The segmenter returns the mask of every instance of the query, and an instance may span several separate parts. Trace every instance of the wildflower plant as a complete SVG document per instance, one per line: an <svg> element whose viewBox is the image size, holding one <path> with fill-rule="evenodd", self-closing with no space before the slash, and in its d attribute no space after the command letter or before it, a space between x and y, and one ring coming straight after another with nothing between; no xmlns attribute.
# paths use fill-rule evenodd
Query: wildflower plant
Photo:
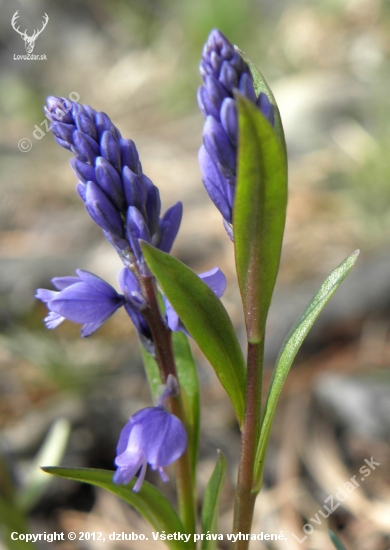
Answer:
<svg viewBox="0 0 390 550"><path fill-rule="evenodd" d="M261 488L267 447L278 399L295 355L318 315L356 262L356 251L330 274L286 337L277 359L265 403L261 403L263 361L266 321L279 267L287 204L287 154L280 114L272 92L258 69L219 30L213 30L204 47L200 68L203 83L198 92L198 103L205 120L199 158L203 184L222 217L225 228L234 248L237 276L246 324L247 344L246 361L227 312L221 300L226 284L225 275L216 267L199 276L170 254L182 218L182 205L178 201L161 216L160 191L144 173L135 144L122 136L106 114L61 98L48 97L46 109L52 121L51 129L58 143L73 153L72 167L79 181L77 189L88 213L117 252L123 263L119 276L120 292L94 274L78 269L75 276L58 277L52 280L55 290L38 289L36 296L48 306L47 327L52 329L66 319L82 324L81 336L89 336L123 305L138 333L146 371L155 405L138 411L131 417L119 436L115 471L45 467L46 472L105 488L133 505L158 532L183 534L183 538L165 537L166 544L173 550L195 549L202 533L201 549L216 549L218 539L218 507L226 464L220 451L204 496L199 519L197 515L196 476L199 435L199 387L196 369L188 342L188 335L196 342L215 371L233 406L241 434L241 445L232 533L250 534L255 500ZM144 479L147 465L159 472L163 481L169 479L164 468L174 463L178 506L172 504L163 493ZM243 550L249 548L250 536L232 541L232 549Z"/></svg>

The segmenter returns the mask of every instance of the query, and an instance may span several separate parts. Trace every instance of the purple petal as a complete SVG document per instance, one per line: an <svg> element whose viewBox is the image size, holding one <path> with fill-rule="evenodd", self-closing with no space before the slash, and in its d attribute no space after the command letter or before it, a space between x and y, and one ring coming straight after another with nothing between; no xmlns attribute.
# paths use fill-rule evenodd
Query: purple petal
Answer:
<svg viewBox="0 0 390 550"><path fill-rule="evenodd" d="M78 130L73 132L73 145L72 150L78 159L84 162L88 162L93 165L94 165L96 157L100 155L99 145L89 136Z"/></svg>
<svg viewBox="0 0 390 550"><path fill-rule="evenodd" d="M262 92L261 92L256 102L263 114L265 116L273 127L275 122L274 117L274 106L270 101L266 94Z"/></svg>
<svg viewBox="0 0 390 550"><path fill-rule="evenodd" d="M88 212L94 221L107 232L123 238L123 224L121 216L110 200L95 182L90 181L87 185L86 190L86 207Z"/></svg>
<svg viewBox="0 0 390 550"><path fill-rule="evenodd" d="M121 138L119 130L116 128L106 113L102 112L95 113L95 122L98 134L98 139L101 140L102 136L105 131L111 132L117 139Z"/></svg>
<svg viewBox="0 0 390 550"><path fill-rule="evenodd" d="M72 124L68 124L60 122L56 122L51 126L51 130L54 135L58 138L70 145L73 144L73 135L77 128Z"/></svg>
<svg viewBox="0 0 390 550"><path fill-rule="evenodd" d="M121 153L119 145L118 140L110 131L105 131L102 136L100 144L101 148L101 156L105 158L117 171L119 174L121 171Z"/></svg>
<svg viewBox="0 0 390 550"><path fill-rule="evenodd" d="M219 79L221 83L225 88L228 93L232 95L234 89L238 87L238 75L236 70L229 61L224 61L222 64Z"/></svg>
<svg viewBox="0 0 390 550"><path fill-rule="evenodd" d="M142 172L141 166L137 149L133 141L129 139L120 139L119 144L121 152L121 157L122 167L127 167L133 172L140 175Z"/></svg>
<svg viewBox="0 0 390 550"><path fill-rule="evenodd" d="M37 289L35 296L38 299L45 303L47 303L53 299L58 293L59 292L45 289Z"/></svg>
<svg viewBox="0 0 390 550"><path fill-rule="evenodd" d="M112 202L119 210L123 209L125 204L123 188L121 179L114 167L103 157L98 157L96 160L96 175L97 183L102 191L110 198Z"/></svg>
<svg viewBox="0 0 390 550"><path fill-rule="evenodd" d="M87 323L84 324L81 329L80 332L81 337L84 338L88 337L101 327L107 319L107 317L105 318L95 322Z"/></svg>
<svg viewBox="0 0 390 550"><path fill-rule="evenodd" d="M225 98L222 104L220 116L222 125L231 142L235 146L237 146L238 134L238 124L236 102L231 98Z"/></svg>
<svg viewBox="0 0 390 550"><path fill-rule="evenodd" d="M80 197L85 204L86 201L86 184L82 183L83 182L78 182L76 189Z"/></svg>
<svg viewBox="0 0 390 550"><path fill-rule="evenodd" d="M109 298L117 298L119 295L115 289L109 284L101 278L94 274L86 270L76 269L76 272L79 278L76 282L80 282L81 281L87 284L93 288L98 292L103 295Z"/></svg>
<svg viewBox="0 0 390 550"><path fill-rule="evenodd" d="M151 239L148 227L144 218L136 207L130 206L128 209L126 226L127 232L127 236L130 243L134 252L139 260L143 257L139 243L140 238L150 243Z"/></svg>
<svg viewBox="0 0 390 550"><path fill-rule="evenodd" d="M79 180L85 184L89 181L93 181L97 183L94 166L81 161L73 157L70 162L73 169L75 173Z"/></svg>
<svg viewBox="0 0 390 550"><path fill-rule="evenodd" d="M133 206L137 207L140 212L145 212L145 209L147 197L147 190L144 184L141 176L132 171L129 167L125 166L122 171L122 177L124 192L126 200L128 206Z"/></svg>
<svg viewBox="0 0 390 550"><path fill-rule="evenodd" d="M166 297L164 295L165 311L168 327L172 330L170 331L176 332L180 331L182 328L179 317Z"/></svg>
<svg viewBox="0 0 390 550"><path fill-rule="evenodd" d="M146 460L153 468L166 467L175 461L182 455L186 448L187 442L187 437L186 432L182 423L178 418L164 409L156 407L154 411L143 421L143 430L142 434L143 448Z"/></svg>
<svg viewBox="0 0 390 550"><path fill-rule="evenodd" d="M199 107L203 115L206 117L210 115L214 117L219 121L220 115L219 111L210 99L205 88L203 87L199 87L197 95L197 99Z"/></svg>
<svg viewBox="0 0 390 550"><path fill-rule="evenodd" d="M221 175L217 167L208 154L204 146L201 146L198 157L199 165L201 170L203 183L211 199L221 213L224 219L226 219L230 224L232 221L232 209L226 197L226 194L230 186Z"/></svg>
<svg viewBox="0 0 390 550"><path fill-rule="evenodd" d="M236 166L236 152L231 143L222 125L213 117L209 116L206 120L203 131L203 141L206 149L215 164L219 163L227 169L233 174L235 174Z"/></svg>
<svg viewBox="0 0 390 550"><path fill-rule="evenodd" d="M222 84L218 81L216 77L212 75L207 75L204 79L205 88L208 96L211 102L216 108L219 113L219 109L220 110L222 102L226 97L226 91Z"/></svg>
<svg viewBox="0 0 390 550"><path fill-rule="evenodd" d="M51 280L52 284L59 290L62 290L73 284L80 282L80 278L79 277L71 276L66 276L64 277L56 277ZM78 272L78 270L75 271Z"/></svg>
<svg viewBox="0 0 390 550"><path fill-rule="evenodd" d="M53 96L49 96L46 100L46 104L45 111L47 114L50 121L55 120L61 122L68 123L73 123L73 117L71 112L73 104L70 100Z"/></svg>
<svg viewBox="0 0 390 550"><path fill-rule="evenodd" d="M73 146L68 142L63 140L62 139L55 136L54 137L55 139L58 144L62 147L71 151Z"/></svg>
<svg viewBox="0 0 390 550"><path fill-rule="evenodd" d="M226 278L222 271L217 267L215 267L210 270L202 273L198 275L216 295L219 299L222 296L226 288Z"/></svg>
<svg viewBox="0 0 390 550"><path fill-rule="evenodd" d="M180 227L182 217L183 209L183 204L179 201L174 205L167 210L164 215L160 223L161 236L159 241L158 248L164 252L169 253L171 249Z"/></svg>
<svg viewBox="0 0 390 550"><path fill-rule="evenodd" d="M63 290L48 303L50 310L55 312L69 320L74 322L83 324L90 323L102 323L124 304L124 298L119 295L115 297L108 297L84 282L79 282Z"/></svg>
<svg viewBox="0 0 390 550"><path fill-rule="evenodd" d="M73 108L73 114L78 131L79 130L90 137L96 141L98 137L97 130L95 125L89 114L82 105L75 104Z"/></svg>
<svg viewBox="0 0 390 550"><path fill-rule="evenodd" d="M145 209L146 209L147 220L147 224L149 229L150 235L154 235L158 231L159 223L159 219L161 208L160 194L158 189L152 182L148 177L143 174L141 177L144 185L147 191L147 197Z"/></svg>
<svg viewBox="0 0 390 550"><path fill-rule="evenodd" d="M238 88L241 93L246 97L253 102L256 102L257 97L256 96L253 85L253 81L249 74L245 73L241 76Z"/></svg>

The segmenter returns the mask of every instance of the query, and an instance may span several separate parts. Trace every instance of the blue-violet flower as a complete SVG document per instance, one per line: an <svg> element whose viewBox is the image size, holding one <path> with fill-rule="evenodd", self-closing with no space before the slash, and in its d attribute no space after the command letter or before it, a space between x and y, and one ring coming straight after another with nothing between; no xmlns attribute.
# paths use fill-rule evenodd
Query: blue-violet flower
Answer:
<svg viewBox="0 0 390 550"><path fill-rule="evenodd" d="M137 492L141 489L146 471L148 463L153 470L157 470L164 482L168 481L168 477L164 469L178 459L185 451L187 444L187 434L181 421L164 407L167 397L173 394L169 387L170 381L168 376L167 389L161 397L157 406L143 409L132 415L120 434L115 462L117 469L113 479L116 484L128 484L137 472L141 469L139 476L132 490Z"/></svg>
<svg viewBox="0 0 390 550"><path fill-rule="evenodd" d="M114 288L102 279L92 273L80 269L76 270L77 276L57 277L52 279L52 283L57 290L38 289L35 297L46 303L49 313L45 320L46 327L53 330L66 319L83 325L81 331L81 337L88 337L95 331L118 309L123 306L131 319L145 348L153 354L153 338L148 324L142 312L147 305L143 297L136 276L126 268L122 268L119 273L119 284L123 294L119 294ZM220 269L216 267L198 275L214 292L218 297L222 296L226 286L226 278ZM168 300L164 297L166 309L166 321L171 331L182 331L187 332Z"/></svg>
<svg viewBox="0 0 390 550"><path fill-rule="evenodd" d="M49 309L49 313L45 320L46 327L53 330L66 319L82 324L81 335L85 338L95 331L120 307L125 304L125 298L116 292L114 288L103 280L90 272L82 270L76 270L78 277L58 277L51 280L57 291L42 289L37 290L36 297L45 303Z"/></svg>

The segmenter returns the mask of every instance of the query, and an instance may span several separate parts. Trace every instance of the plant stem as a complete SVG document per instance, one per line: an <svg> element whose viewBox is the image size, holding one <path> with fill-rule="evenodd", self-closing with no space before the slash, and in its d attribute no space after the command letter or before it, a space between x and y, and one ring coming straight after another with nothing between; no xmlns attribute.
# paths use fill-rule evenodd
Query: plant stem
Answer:
<svg viewBox="0 0 390 550"><path fill-rule="evenodd" d="M148 306L142 313L147 321L151 330L155 347L156 359L160 372L162 380L165 383L170 373L178 380L172 343L171 331L166 325L161 315L158 303L156 287L152 276L146 275L141 276L142 287ZM186 532L191 535L196 532L196 516L195 493L188 449L187 447L186 451L176 462L176 474L179 514L182 520ZM176 416L187 426L187 423L180 390L178 396L169 399L169 410Z"/></svg>
<svg viewBox="0 0 390 550"><path fill-rule="evenodd" d="M257 344L248 343L247 377L246 388L246 406L242 436L241 453L239 465L233 527L234 534L250 534L255 502L258 492L254 487L254 464L257 445L260 433L262 381L262 374L264 350L264 339ZM231 545L232 550L247 550L250 540L238 540Z"/></svg>

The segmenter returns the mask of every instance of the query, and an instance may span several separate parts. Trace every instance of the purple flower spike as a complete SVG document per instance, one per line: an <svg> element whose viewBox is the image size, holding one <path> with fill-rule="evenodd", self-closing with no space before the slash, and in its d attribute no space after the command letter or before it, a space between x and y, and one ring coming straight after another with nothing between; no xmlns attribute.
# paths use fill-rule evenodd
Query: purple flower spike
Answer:
<svg viewBox="0 0 390 550"><path fill-rule="evenodd" d="M165 251L170 250L179 228L181 217L181 207L175 206L169 209L161 219L161 204L159 190L143 172L136 146L132 140L122 138L120 132L105 113L96 111L87 105L83 105L61 98L50 96L47 100L45 111L52 124L51 129L57 142L62 146L72 151L75 157L70 162L79 180L77 190L91 217L103 230L104 235L120 254L122 258L129 258L129 252L134 253L140 268L144 263L138 240L143 239ZM221 85L215 81L212 96L222 95Z"/></svg>
<svg viewBox="0 0 390 550"><path fill-rule="evenodd" d="M133 488L134 492L141 491L148 463L153 470L157 470L164 482L168 481L168 477L164 469L178 459L185 451L187 444L187 435L181 420L166 410L162 404L155 407L150 407L140 410L131 417L121 432L117 448L117 455L115 462L117 469L112 480L117 484L128 484L141 468L139 476Z"/></svg>
<svg viewBox="0 0 390 550"><path fill-rule="evenodd" d="M238 133L237 110L234 94L236 90L248 99L258 106L271 125L274 125L274 107L264 93L260 93L258 98L255 93L252 74L248 65L222 33L218 30L214 29L210 34L204 47L199 70L205 84L198 91L198 103L201 111L206 119L203 132L203 144L199 153L199 161L203 183L210 197L223 216L224 224L229 236L233 241L232 216L237 166L237 153Z"/></svg>
<svg viewBox="0 0 390 550"><path fill-rule="evenodd" d="M78 277L64 277L52 279L53 284L59 291L53 291L42 289L37 290L36 297L45 303L50 311L45 320L47 328L53 329L66 319L83 325L80 335L87 337L99 328L117 309L125 304L125 298L116 292L113 287L92 273L81 270L76 270Z"/></svg>

